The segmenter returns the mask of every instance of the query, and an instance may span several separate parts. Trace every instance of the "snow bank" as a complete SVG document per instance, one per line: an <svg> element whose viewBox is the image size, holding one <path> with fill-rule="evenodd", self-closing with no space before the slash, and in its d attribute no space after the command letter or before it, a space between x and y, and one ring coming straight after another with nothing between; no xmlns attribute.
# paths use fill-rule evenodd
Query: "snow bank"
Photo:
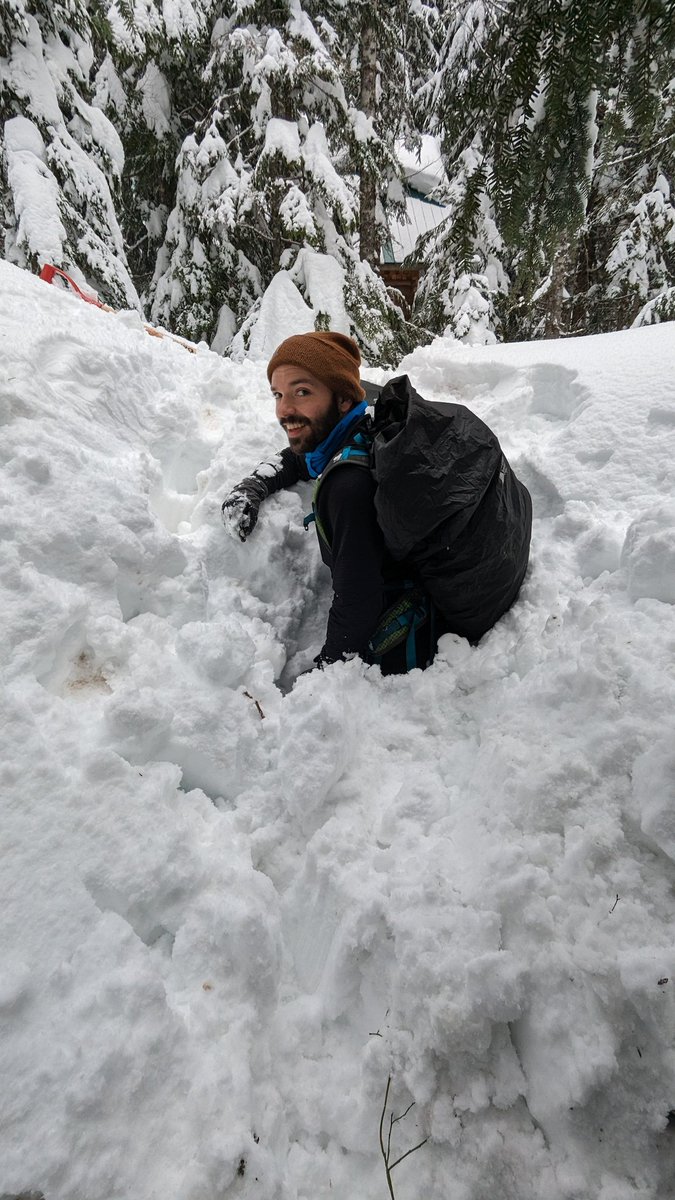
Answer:
<svg viewBox="0 0 675 1200"><path fill-rule="evenodd" d="M2 837L0 1195L42 1194L49 1200L263 1197L267 1200L379 1200L387 1191L377 1132L390 1077L385 1126L413 1106L392 1128L392 1159L425 1142L393 1172L397 1197L431 1200L658 1200L673 1194L675 1075L673 648L675 583L673 340L669 325L571 342L472 349L440 339L402 364L422 394L466 402L493 425L535 499L532 568L519 603L477 648L448 636L432 669L397 680L354 661L293 681L321 642L328 586L312 537L301 530L309 496L302 488L269 500L249 544L227 539L218 518L221 496L251 466L279 445L262 362L237 364L146 336L136 315L108 316L0 262L3 687Z"/></svg>

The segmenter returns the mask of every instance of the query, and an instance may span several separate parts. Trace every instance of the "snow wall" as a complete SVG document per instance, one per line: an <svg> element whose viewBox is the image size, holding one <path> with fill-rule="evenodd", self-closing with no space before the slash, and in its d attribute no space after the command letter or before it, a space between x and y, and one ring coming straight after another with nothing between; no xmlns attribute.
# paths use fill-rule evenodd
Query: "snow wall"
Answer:
<svg viewBox="0 0 675 1200"><path fill-rule="evenodd" d="M0 262L2 697L0 976L0 1196L74 1200L384 1200L389 1194L378 1134L381 1118L391 1163L422 1143L392 1171L395 1200L663 1200L674 1193L675 1025L675 666L675 342L672 325L567 342L470 349L441 338L401 364L423 395L465 402L494 427L536 504L532 564L520 601L477 648L447 636L432 669L389 680L355 660L294 680L320 644L330 591L312 536L301 528L310 497L303 487L269 500L249 544L229 540L218 517L224 492L284 439L275 422L262 363L234 363L147 336L134 313L111 317Z"/></svg>

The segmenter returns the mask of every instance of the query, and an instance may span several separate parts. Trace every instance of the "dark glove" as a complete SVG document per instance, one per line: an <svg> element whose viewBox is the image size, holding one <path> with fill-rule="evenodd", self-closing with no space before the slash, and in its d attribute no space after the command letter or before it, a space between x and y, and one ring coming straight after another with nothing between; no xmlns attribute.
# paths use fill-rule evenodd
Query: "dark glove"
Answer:
<svg viewBox="0 0 675 1200"><path fill-rule="evenodd" d="M222 508L222 517L224 525L230 535L244 542L251 534L257 522L260 504L267 494L266 489L256 480L251 479L244 481L232 490L223 503Z"/></svg>
<svg viewBox="0 0 675 1200"><path fill-rule="evenodd" d="M340 656L336 658L327 656L323 650L318 655L314 657L313 662L315 665L313 669L317 669L322 670L326 667L336 662L344 661L344 657Z"/></svg>
<svg viewBox="0 0 675 1200"><path fill-rule="evenodd" d="M296 680L310 674L314 674L318 670L323 670L328 664L327 660L324 659L320 653L312 661L312 665L302 670L296 678Z"/></svg>

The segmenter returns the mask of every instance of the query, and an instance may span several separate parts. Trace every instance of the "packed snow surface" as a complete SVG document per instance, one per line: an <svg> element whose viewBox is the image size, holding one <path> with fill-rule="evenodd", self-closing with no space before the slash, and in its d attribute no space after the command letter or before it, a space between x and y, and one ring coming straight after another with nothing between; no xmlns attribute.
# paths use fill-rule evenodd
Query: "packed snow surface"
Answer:
<svg viewBox="0 0 675 1200"><path fill-rule="evenodd" d="M0 262L3 733L0 976L0 1197L43 1196L48 1200L384 1200L389 1194L378 1138L381 1117L391 1163L419 1145L391 1174L397 1200L657 1200L674 1195L675 1135L667 1116L675 1107L675 737L675 341L672 324L568 342L469 348L441 338L400 365L423 395L465 402L495 429L536 504L531 568L519 602L477 648L448 635L432 668L391 679L355 660L297 678L321 643L330 587L312 535L303 532L307 487L273 497L246 545L227 537L220 520L221 498L250 468L281 446L262 362L235 363L146 335L136 314L109 315Z"/></svg>

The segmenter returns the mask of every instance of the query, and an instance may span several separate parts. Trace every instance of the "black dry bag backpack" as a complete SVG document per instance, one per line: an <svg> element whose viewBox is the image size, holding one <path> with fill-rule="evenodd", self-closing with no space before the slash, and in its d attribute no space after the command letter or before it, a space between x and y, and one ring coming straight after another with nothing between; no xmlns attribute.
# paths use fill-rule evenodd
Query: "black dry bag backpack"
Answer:
<svg viewBox="0 0 675 1200"><path fill-rule="evenodd" d="M372 468L376 482L375 507L388 549L395 560L408 563L440 611L447 628L476 642L514 602L522 583L528 560L532 512L529 492L513 473L492 430L465 406L449 402L429 402L418 395L406 375L387 382L378 395L374 410Z"/></svg>

